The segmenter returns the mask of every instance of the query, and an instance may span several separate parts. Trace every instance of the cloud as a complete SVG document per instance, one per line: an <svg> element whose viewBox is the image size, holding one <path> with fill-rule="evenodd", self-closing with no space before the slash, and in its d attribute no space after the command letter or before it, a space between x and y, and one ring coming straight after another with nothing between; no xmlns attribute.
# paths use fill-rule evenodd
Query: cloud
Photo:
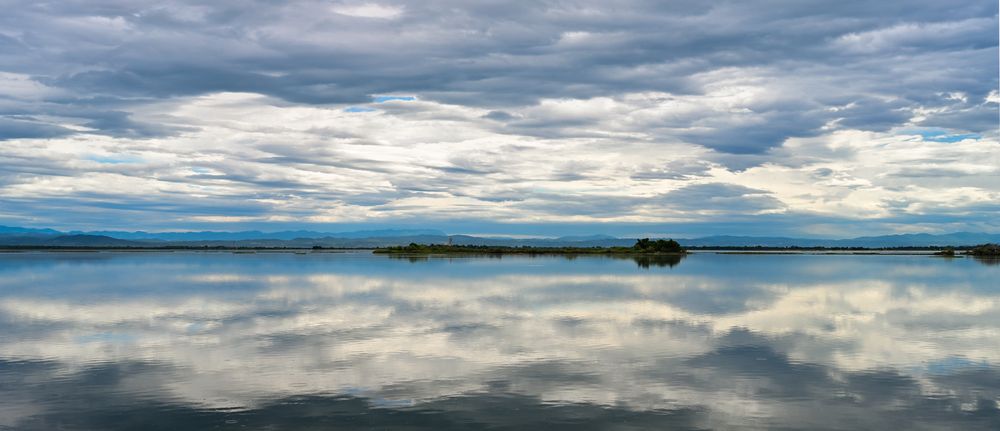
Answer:
<svg viewBox="0 0 1000 431"><path fill-rule="evenodd" d="M456 212L487 221L492 211L514 221L542 222L580 210L579 221L670 222L627 197L647 199L705 182L746 186L766 192L756 197L717 196L700 214L726 214L723 201L759 212L783 208L796 213L886 215L875 201L899 200L900 182L869 168L881 150L858 142L830 144L847 136L884 142L919 127L978 142L958 145L989 155L997 140L997 8L994 3L910 1L875 4L866 2L774 1L720 3L627 1L611 7L598 1L465 4L446 0L419 3L294 1L193 3L106 0L13 6L0 20L0 129L3 196L39 195L38 207L0 210L0 217L66 225L70 220L41 216L47 196L66 198L88 189L89 179L110 172L134 179L148 193L194 193L271 206L259 216L270 221L305 214L313 221L349 222L410 217L442 218ZM1000 163L995 157L951 156L932 137L904 144L939 161L910 167L928 191L935 173L941 185L968 187L966 197L992 198L997 192L992 172ZM142 158L138 166L101 167L84 163L89 153ZM787 181L779 184L745 183L766 170ZM820 168L838 173L814 185L801 178ZM866 156L865 173L850 167ZM81 179L79 187L63 183L62 177ZM281 198L307 209L294 212Z"/></svg>
<svg viewBox="0 0 1000 431"><path fill-rule="evenodd" d="M690 185L663 195L661 199L665 202L668 207L691 211L726 212L745 214L780 209L785 206L767 191L754 189L738 185L718 183L708 183Z"/></svg>
<svg viewBox="0 0 1000 431"><path fill-rule="evenodd" d="M119 97L165 97L231 91L257 92L301 103L350 103L367 99L369 95L420 92L442 101L476 105L529 105L542 97L583 99L646 91L697 93L704 85L692 77L721 68L748 69L780 66L783 75L817 78L834 70L830 67L847 60L849 67L872 59L888 48L901 52L894 67L934 52L967 52L977 58L996 47L996 36L986 30L996 25L993 8L975 3L944 10L930 2L909 2L899 7L780 4L758 8L737 4L709 7L695 4L660 6L636 1L611 9L595 4L518 3L501 10L485 5L450 7L443 1L404 6L387 3L328 4L306 1L287 4L260 3L251 11L223 1L209 6L109 2L101 7L19 8L8 19L22 45L43 43L51 49L32 52L36 71L28 61L20 72L42 77L51 85L71 91L103 94ZM898 77L883 66L858 80L839 97L859 97ZM89 42L72 51L67 48L81 39ZM836 78L851 77L852 71L840 71ZM312 29L307 36L295 32L303 27ZM212 31L222 25L230 32ZM978 70L982 78L991 70ZM264 25L262 17L274 17ZM828 96L804 94L807 98Z"/></svg>
<svg viewBox="0 0 1000 431"><path fill-rule="evenodd" d="M31 121L34 119L8 118L0 118L0 140L23 138L50 138L69 135L74 133L72 130L56 125L35 121Z"/></svg>

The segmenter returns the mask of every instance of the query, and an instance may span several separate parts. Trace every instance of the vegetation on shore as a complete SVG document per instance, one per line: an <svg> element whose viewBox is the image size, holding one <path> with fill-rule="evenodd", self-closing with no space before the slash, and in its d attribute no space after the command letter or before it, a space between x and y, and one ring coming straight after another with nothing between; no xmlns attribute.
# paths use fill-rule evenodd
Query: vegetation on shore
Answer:
<svg viewBox="0 0 1000 431"><path fill-rule="evenodd" d="M952 247L948 247L944 249L934 253L935 256L948 257L955 257L956 255L955 249Z"/></svg>
<svg viewBox="0 0 1000 431"><path fill-rule="evenodd" d="M419 244L413 243L406 246L388 247L375 249L373 253L390 254L526 254L531 255L548 254L683 254L687 251L674 240L652 240L645 238L637 241L633 247L524 247L472 245Z"/></svg>
<svg viewBox="0 0 1000 431"><path fill-rule="evenodd" d="M983 244L972 248L966 252L966 254L974 256L993 258L1000 258L1000 245L996 244Z"/></svg>

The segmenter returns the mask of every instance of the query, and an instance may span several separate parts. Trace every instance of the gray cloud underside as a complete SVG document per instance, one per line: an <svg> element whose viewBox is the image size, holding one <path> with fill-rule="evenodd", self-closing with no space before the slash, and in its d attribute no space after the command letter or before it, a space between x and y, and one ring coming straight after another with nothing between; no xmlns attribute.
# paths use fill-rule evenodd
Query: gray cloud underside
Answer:
<svg viewBox="0 0 1000 431"><path fill-rule="evenodd" d="M25 4L0 1L0 183L0 223L73 229L202 227L228 230L236 222L267 230L266 224L428 224L456 233L511 232L510 223L535 232L560 231L554 223L617 234L676 233L752 232L815 235L882 233L886 230L996 230L991 203L999 199L997 5L989 2L854 1L658 2L404 2L166 2L82 1ZM376 94L416 98L377 103Z"/></svg>
<svg viewBox="0 0 1000 431"><path fill-rule="evenodd" d="M503 123L510 132L545 137L579 134L590 118L557 119L517 113L544 98L584 99L650 91L682 95L703 95L720 74L732 68L752 69L780 95L756 103L740 116L696 111L691 118L653 118L635 127L665 140L690 142L728 153L755 154L780 145L787 137L816 135L823 126L882 131L908 122L918 110L933 110L919 125L983 133L996 129L996 107L983 101L997 86L997 5L992 2L865 1L655 2L634 1L609 7L605 2L429 2L381 3L382 17L351 16L350 6L322 2L172 2L72 1L55 3L8 4L0 21L0 61L4 71L26 75L59 91L36 100L5 100L0 107L3 116L48 114L66 117L111 136L143 137L176 133L177 129L131 120L130 113L136 106L170 98L226 91L260 93L298 104L351 104L368 102L373 94L417 94L429 100L495 109L487 118ZM5 127L1 138L53 136L70 132L53 124L34 123ZM961 100L943 96L953 92L967 95Z"/></svg>

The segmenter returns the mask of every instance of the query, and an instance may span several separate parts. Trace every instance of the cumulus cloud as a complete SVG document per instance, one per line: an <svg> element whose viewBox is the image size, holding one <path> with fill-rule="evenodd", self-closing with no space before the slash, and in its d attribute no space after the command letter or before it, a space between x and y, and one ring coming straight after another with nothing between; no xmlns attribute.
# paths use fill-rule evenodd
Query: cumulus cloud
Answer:
<svg viewBox="0 0 1000 431"><path fill-rule="evenodd" d="M807 216L881 217L917 214L888 201L927 200L920 195L939 186L960 187L959 197L942 205L971 208L997 196L997 6L987 2L782 2L625 2L612 7L600 2L343 2L128 2L108 0L8 5L0 23L0 164L4 222L68 226L79 221L44 209L79 197L79 208L94 215L93 222L120 220L119 211L133 211L137 223L158 211L156 205L91 211L95 189L114 201L198 196L221 204L177 206L177 227L196 218L237 216L215 208L252 204L259 212L240 216L259 221L343 222L464 218L518 222L578 221L671 222L697 214L722 217L750 204L726 194L738 185L757 189L753 212L778 209ZM697 202L658 198L707 183L728 184L700 210ZM857 169L858 163L895 158L898 145L908 147L928 161L897 160L887 170ZM937 142L915 130L938 130L960 142ZM805 179L822 168L837 174L812 183ZM908 189L899 178L920 179Z"/></svg>

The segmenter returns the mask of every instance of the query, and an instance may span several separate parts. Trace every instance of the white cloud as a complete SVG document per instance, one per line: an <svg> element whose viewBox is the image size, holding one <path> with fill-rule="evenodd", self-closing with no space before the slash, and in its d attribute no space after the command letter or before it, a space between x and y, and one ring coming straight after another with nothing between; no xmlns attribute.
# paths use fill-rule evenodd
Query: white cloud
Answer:
<svg viewBox="0 0 1000 431"><path fill-rule="evenodd" d="M110 2L100 9L81 3L63 8L18 8L4 18L5 66L0 72L0 217L5 222L80 228L141 228L152 219L191 222L315 221L319 222L466 219L514 222L729 222L753 201L751 214L815 217L892 223L909 216L953 217L944 226L991 226L982 209L997 198L996 38L994 5L945 6L917 1L843 9L823 3L760 7L739 3L707 7L701 3L662 5L635 2L618 5L517 3L507 5L374 2L302 2L261 5ZM751 187L762 194L700 209L659 199L671 192L706 183ZM961 142L942 143L906 131L936 129ZM380 95L407 95L416 100L374 103Z"/></svg>
<svg viewBox="0 0 1000 431"><path fill-rule="evenodd" d="M517 118L499 127L480 109L423 100L380 106L375 112L347 112L340 106L286 105L265 96L243 93L218 93L149 106L134 116L137 121L156 121L164 125L193 127L180 135L137 140L90 135L48 139L7 141L0 154L16 170L4 189L4 198L34 201L40 207L49 199L79 200L87 208L86 195L117 199L127 211L129 200L148 201L150 208L135 205L136 212L158 211L156 201L178 207L181 220L218 222L296 220L324 222L458 217L518 221L582 221L653 222L668 220L690 220L725 213L788 212L860 219L930 213L941 207L960 208L995 201L1000 194L993 180L1000 165L989 149L998 145L994 139L969 139L952 143L926 141L909 134L844 131L791 140L768 155L768 162L739 171L712 161L720 155L674 137L669 119L726 110L745 103L747 92L722 85L724 95L629 94L621 98L543 100L539 105L517 111ZM720 201L706 197L684 202L658 198L674 190L711 183L750 187L766 195ZM534 136L530 123L565 124L563 132L550 137ZM209 207L184 209L182 195L205 199ZM240 202L232 215L223 209L229 202ZM665 123L650 134L650 124ZM760 207L765 196L770 207Z"/></svg>
<svg viewBox="0 0 1000 431"><path fill-rule="evenodd" d="M403 13L403 8L392 5L384 5L373 3L357 3L353 4L340 4L336 5L331 8L335 13L356 17L368 18L391 19L398 17Z"/></svg>

